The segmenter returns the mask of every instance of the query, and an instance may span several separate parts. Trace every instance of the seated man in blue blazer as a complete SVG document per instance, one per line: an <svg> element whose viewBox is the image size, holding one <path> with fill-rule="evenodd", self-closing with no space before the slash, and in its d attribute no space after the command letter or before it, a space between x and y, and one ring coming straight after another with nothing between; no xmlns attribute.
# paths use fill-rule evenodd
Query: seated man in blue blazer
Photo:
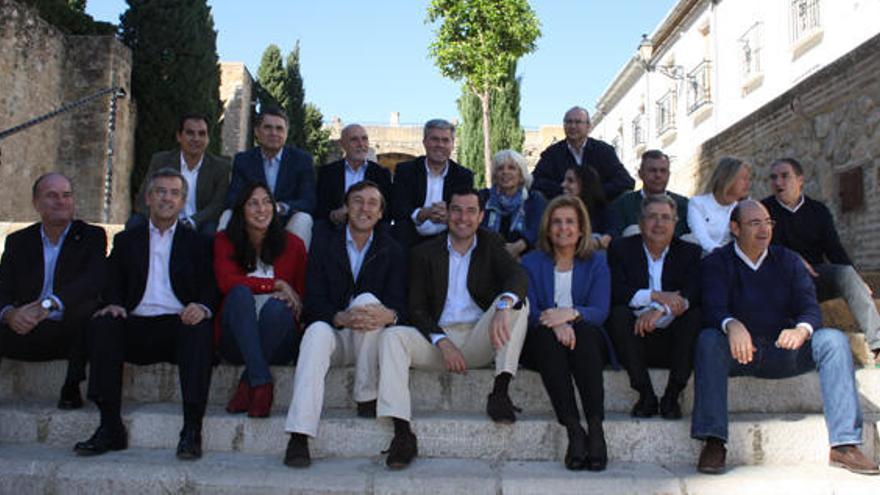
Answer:
<svg viewBox="0 0 880 495"><path fill-rule="evenodd" d="M425 124L423 132L423 143L427 155L418 157L411 161L398 164L396 168L392 190L391 215L394 222L393 234L400 244L407 248L445 232L447 227L447 203L454 190L469 189L473 187L473 172L449 159L454 148L455 128L449 121L434 118Z"/></svg>
<svg viewBox="0 0 880 495"><path fill-rule="evenodd" d="M343 200L348 190L356 183L367 180L377 185L383 198L391 199L391 171L368 159L370 149L368 136L364 127L358 124L350 124L342 129L339 143L345 153L343 159L319 167L317 179L317 207L315 213L315 223L327 222L333 227L344 226L347 221L347 207ZM385 211L388 211L389 205L386 199ZM390 221L390 216L382 221Z"/></svg>
<svg viewBox="0 0 880 495"><path fill-rule="evenodd" d="M221 217L219 230L223 230L231 216L231 208L241 191L250 183L259 182L267 184L273 191L281 221L286 224L286 230L301 238L308 249L311 239L313 222L312 215L316 205L314 168L312 157L304 151L285 145L288 134L289 122L287 115L280 108L270 106L262 109L256 120L255 137L260 146L236 154L234 158L232 176L225 202L227 209Z"/></svg>
<svg viewBox="0 0 880 495"><path fill-rule="evenodd" d="M186 200L187 183L178 169L165 168L156 172L148 183L146 199L150 213L149 224L121 232L115 236L102 297L105 306L96 312L89 325L88 336L91 372L88 395L100 409L100 425L91 438L75 444L76 454L88 456L127 448L127 435L121 416L121 402L123 363L148 364L159 362L178 364L184 419L176 456L181 459L201 458L201 432L211 377L213 324L212 317L216 289L211 269L211 253L207 239L193 230L180 227L179 214Z"/></svg>
<svg viewBox="0 0 880 495"><path fill-rule="evenodd" d="M384 199L378 185L370 181L361 181L350 188L345 195L348 219L345 226L315 239L316 248L309 260L306 280L305 317L309 324L303 337L293 383L293 393L284 430L291 434L284 460L285 464L292 467L305 467L311 464L307 440L317 436L324 395L324 380L330 366L354 366L353 398L357 404L357 415L363 417L375 417L379 375L379 335L388 327L405 318L407 272L403 267L404 250L391 237L387 229L375 229L384 213Z"/></svg>
<svg viewBox="0 0 880 495"><path fill-rule="evenodd" d="M724 472L728 431L728 376L756 376L770 379L794 376L818 369L825 419L831 446L828 463L861 474L880 474L877 464L863 454L858 447L862 440L862 415L848 339L838 329L820 328L822 322L814 285L800 257L794 252L782 246L771 245L774 223L767 209L756 200L743 200L731 212L730 230L735 240L706 257L701 267L704 323L708 326L699 335L695 352L695 385L691 437L705 441L697 466L700 472L718 474Z"/></svg>
<svg viewBox="0 0 880 495"><path fill-rule="evenodd" d="M677 215L676 200L668 195L649 195L642 199L638 224L641 234L617 239L609 246L608 257L612 280L612 308L608 326L616 350L629 375L631 387L640 394L632 411L634 417L651 417L659 411L664 419L680 419L682 414L678 399L690 376L692 367L693 345L701 323L699 310L701 250L699 246L674 237ZM659 404L646 366L667 367L670 371L664 395Z"/></svg>

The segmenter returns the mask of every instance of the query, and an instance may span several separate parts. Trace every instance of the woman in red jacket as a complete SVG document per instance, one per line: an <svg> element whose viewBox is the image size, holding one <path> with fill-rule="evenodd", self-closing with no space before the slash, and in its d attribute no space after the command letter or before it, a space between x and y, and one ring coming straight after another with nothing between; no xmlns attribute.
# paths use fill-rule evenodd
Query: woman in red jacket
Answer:
<svg viewBox="0 0 880 495"><path fill-rule="evenodd" d="M237 364L244 363L245 368L236 391L226 408L229 413L247 412L250 417L265 417L269 415L273 398L273 384L269 365L288 363L294 359L301 335L298 329L298 322L302 307L307 254L302 240L284 230L276 215L276 204L266 184L257 183L246 188L238 199L226 230L217 233L214 245L214 270L218 285L224 297L219 322L219 352L224 359Z"/></svg>

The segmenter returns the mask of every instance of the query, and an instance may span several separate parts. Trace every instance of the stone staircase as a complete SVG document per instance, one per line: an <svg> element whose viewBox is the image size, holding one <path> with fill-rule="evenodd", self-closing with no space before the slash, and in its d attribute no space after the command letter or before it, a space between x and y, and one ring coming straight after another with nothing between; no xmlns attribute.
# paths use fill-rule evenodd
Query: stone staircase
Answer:
<svg viewBox="0 0 880 495"><path fill-rule="evenodd" d="M240 368L223 365L215 368L204 434L205 458L193 463L178 462L173 454L182 420L175 366L126 366L124 420L129 430L130 449L94 458L80 458L71 453L72 444L89 436L98 423L98 413L91 404L78 411L60 411L54 408L66 363L27 363L5 360L0 364L0 493L469 493L533 493L674 494L779 493L793 489L805 493L880 493L880 479L860 476L827 467L827 432L822 418L818 379L815 373L784 380L730 379L731 415L728 473L720 477L697 474L694 465L701 444L689 438L689 418L679 421L635 420L627 414L635 398L624 372L606 371L606 432L610 461L604 473L568 472L561 465L566 443L564 430L556 424L538 375L524 370L512 384L511 397L524 411L514 426L494 425L484 414L485 397L491 386L491 371L478 369L464 376L413 371L411 387L414 392L414 429L419 438L420 456L407 471L388 472L379 451L386 449L393 433L389 423L356 418L350 396L352 369L332 369L328 377L325 418L312 448L313 467L303 470L290 469L280 463L287 440L282 426L292 387L292 367L274 367L277 402L271 417L259 420L226 413L222 408L236 384ZM865 419L863 451L876 459L880 453L880 369L863 369L856 372ZM652 371L657 389L665 385L666 372ZM691 409L692 390L689 386L683 397L685 412Z"/></svg>

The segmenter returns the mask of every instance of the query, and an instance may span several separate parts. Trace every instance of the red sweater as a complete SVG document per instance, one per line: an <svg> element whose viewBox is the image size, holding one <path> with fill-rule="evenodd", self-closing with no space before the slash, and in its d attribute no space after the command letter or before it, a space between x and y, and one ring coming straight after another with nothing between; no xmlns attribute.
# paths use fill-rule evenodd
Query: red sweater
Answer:
<svg viewBox="0 0 880 495"><path fill-rule="evenodd" d="M286 232L286 243L284 251L273 263L274 279L248 276L234 259L234 246L224 231L216 233L214 244L214 271L218 287L225 300L226 295L235 285L243 285L251 289L254 294L265 294L274 292L274 285L276 279L286 281L296 292L304 300L305 279L307 258L307 252L303 242L295 235ZM220 321L223 309L222 303L220 309L215 318L215 343L219 341L220 335Z"/></svg>

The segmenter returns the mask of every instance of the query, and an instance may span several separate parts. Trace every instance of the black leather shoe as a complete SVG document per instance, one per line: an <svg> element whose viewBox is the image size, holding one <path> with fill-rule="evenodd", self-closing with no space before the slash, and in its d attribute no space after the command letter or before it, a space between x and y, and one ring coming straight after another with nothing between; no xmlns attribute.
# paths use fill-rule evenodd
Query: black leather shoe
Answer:
<svg viewBox="0 0 880 495"><path fill-rule="evenodd" d="M82 399L78 383L65 383L61 390L60 397L57 405L58 409L67 410L78 409L83 406L83 399Z"/></svg>
<svg viewBox="0 0 880 495"><path fill-rule="evenodd" d="M290 436L284 459L284 464L289 467L302 468L310 466L311 462L307 436L295 433Z"/></svg>
<svg viewBox="0 0 880 495"><path fill-rule="evenodd" d="M658 401L656 395L652 393L641 393L638 400L635 404L631 412L631 417L648 418L657 414L658 410Z"/></svg>
<svg viewBox="0 0 880 495"><path fill-rule="evenodd" d="M123 425L119 425L116 427L99 426L93 435L87 440L83 442L78 442L74 447L74 451L81 456L91 456L103 454L109 451L117 451L127 449L127 433Z"/></svg>
<svg viewBox="0 0 880 495"><path fill-rule="evenodd" d="M669 420L676 420L682 418L682 411L678 399L678 395L664 395L660 403L660 413L663 418Z"/></svg>
<svg viewBox="0 0 880 495"><path fill-rule="evenodd" d="M604 436L604 430L601 423L590 426L587 442L587 459L585 468L590 471L602 471L606 469L607 465L607 448Z"/></svg>
<svg viewBox="0 0 880 495"><path fill-rule="evenodd" d="M504 424L513 424L516 420L515 412L521 412L521 409L513 405L508 394L492 393L488 395L486 410L488 415L494 422Z"/></svg>
<svg viewBox="0 0 880 495"><path fill-rule="evenodd" d="M199 428L185 426L180 434L180 440L177 447L176 455L179 460L196 460L202 457L202 443L201 432Z"/></svg>
<svg viewBox="0 0 880 495"><path fill-rule="evenodd" d="M368 418L375 419L377 415L377 400L370 400L372 401L357 402L357 416L363 418Z"/></svg>
<svg viewBox="0 0 880 495"><path fill-rule="evenodd" d="M565 469L576 471L585 469L587 462L587 446L588 438L586 433L579 424L577 427L568 429L568 445L564 461Z"/></svg>
<svg viewBox="0 0 880 495"><path fill-rule="evenodd" d="M406 468L418 454L417 441L416 437L413 433L409 432L408 433L396 434L393 438L388 450L382 453L387 453L386 464L389 469L396 470Z"/></svg>
<svg viewBox="0 0 880 495"><path fill-rule="evenodd" d="M702 473L709 474L721 474L725 471L726 457L726 449L724 441L718 438L708 437L701 451L698 461L697 470Z"/></svg>

